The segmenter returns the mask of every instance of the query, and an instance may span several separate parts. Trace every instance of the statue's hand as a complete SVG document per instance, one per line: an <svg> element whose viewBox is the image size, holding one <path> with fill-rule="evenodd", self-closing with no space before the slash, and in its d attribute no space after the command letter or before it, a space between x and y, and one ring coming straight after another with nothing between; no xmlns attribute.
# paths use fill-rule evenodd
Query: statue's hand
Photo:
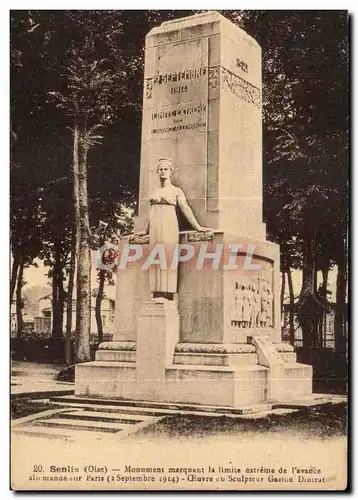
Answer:
<svg viewBox="0 0 358 500"><path fill-rule="evenodd" d="M195 229L199 232L209 232L214 230L211 228L200 226L198 227L200 228Z"/></svg>
<svg viewBox="0 0 358 500"><path fill-rule="evenodd" d="M150 234L145 230L144 230L134 233L134 236L147 236L145 235Z"/></svg>

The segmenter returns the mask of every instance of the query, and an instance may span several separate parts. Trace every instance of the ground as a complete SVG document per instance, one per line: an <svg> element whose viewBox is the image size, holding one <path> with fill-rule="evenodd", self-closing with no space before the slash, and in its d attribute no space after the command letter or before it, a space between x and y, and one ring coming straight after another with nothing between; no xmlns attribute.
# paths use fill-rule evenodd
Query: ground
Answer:
<svg viewBox="0 0 358 500"><path fill-rule="evenodd" d="M75 433L73 439L13 435L12 440L12 483L14 488L57 489L58 483L44 483L39 479L29 482L36 466L44 467L44 474L48 473L51 465L57 467L72 466L82 471L82 482L63 485L69 489L154 489L151 484L115 482L111 485L97 478L109 477L103 473L87 474L83 471L90 466L95 470L105 468L115 476L122 477L127 467L160 467L201 468L207 472L211 466L217 472L219 466L240 468L244 472L250 469L275 469L277 477L283 478L281 483L269 483L267 472L262 474L266 482L259 484L230 483L226 474L220 488L228 489L267 489L271 488L284 489L344 489L346 464L346 404L339 404L315 410L307 410L285 415L270 416L263 418L242 420L225 417L209 417L177 415L166 417L133 434L119 438L112 434L87 437L81 437L81 433ZM29 389L33 380L44 388L46 379L52 387L53 377L60 367L17 362L13 367L13 383ZM321 470L318 477L324 477L325 484L305 482L292 484L285 482L295 467L302 468L309 467ZM179 489L218 488L216 484L201 484L183 471L179 476ZM14 417L25 416L27 409L21 414L21 408L25 409L32 398L29 394L24 405L17 399ZM49 408L47 399L32 401L32 410L41 411ZM156 483L156 489L173 489L174 485ZM282 475L277 472L284 467L288 472ZM58 388L64 389L61 383Z"/></svg>
<svg viewBox="0 0 358 500"><path fill-rule="evenodd" d="M60 382L55 380L55 376L60 370L64 368L64 365L58 364L42 363L22 361L11 361L11 394L21 394L48 391L61 391L73 389L73 384L69 384L66 382Z"/></svg>

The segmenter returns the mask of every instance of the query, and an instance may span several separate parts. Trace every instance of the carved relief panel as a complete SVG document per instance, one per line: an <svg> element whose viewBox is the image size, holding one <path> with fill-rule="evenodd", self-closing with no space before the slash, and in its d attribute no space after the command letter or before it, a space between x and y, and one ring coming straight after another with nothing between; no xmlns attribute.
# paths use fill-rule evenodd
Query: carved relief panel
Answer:
<svg viewBox="0 0 358 500"><path fill-rule="evenodd" d="M237 328L273 328L274 324L273 319L273 301L274 303L273 293L272 270L267 269L256 275L243 274L242 276L235 279L232 284L232 307L231 326Z"/></svg>

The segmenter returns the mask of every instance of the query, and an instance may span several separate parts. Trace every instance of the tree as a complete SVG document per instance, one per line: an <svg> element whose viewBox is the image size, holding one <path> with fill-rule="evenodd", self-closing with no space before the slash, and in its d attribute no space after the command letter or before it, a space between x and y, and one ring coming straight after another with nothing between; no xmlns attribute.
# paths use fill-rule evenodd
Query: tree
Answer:
<svg viewBox="0 0 358 500"><path fill-rule="evenodd" d="M76 232L78 253L77 258L77 303L76 322L77 342L77 361L86 361L90 359L89 335L90 331L91 283L90 284L91 266L90 241L91 235L90 229L88 199L88 154L91 148L100 143L102 136L98 133L103 127L108 125L116 118L124 93L123 74L123 63L117 43L123 27L115 13L94 11L65 11L65 19L67 24L76 28L76 38L66 53L66 63L64 75L64 89L60 91L52 91L51 95L57 99L58 105L73 124L74 146L74 185L79 189L74 191L74 200L75 212L80 216L75 218L77 225Z"/></svg>
<svg viewBox="0 0 358 500"><path fill-rule="evenodd" d="M17 337L21 337L20 336L23 330L23 320L22 311L24 304L22 296L22 288L24 284L23 275L24 266L24 262L25 261L21 260L19 265L17 282L16 295L16 311L17 333Z"/></svg>
<svg viewBox="0 0 358 500"><path fill-rule="evenodd" d="M36 243L44 241L47 249L41 251L38 245L31 255L42 255L49 259L54 288L54 316L61 316L62 306L56 308L57 298L63 303L64 292L63 287L65 274L69 273L69 284L67 292L67 310L72 309L72 293L76 259L78 255L76 238L67 238L66 242L62 241L64 251L70 256L70 268L63 267L65 260L61 258L61 267L54 253L54 231L47 233L55 227L68 234L73 223L80 230L79 206L76 210L65 211L68 217L56 220L55 214L63 211L63 204L70 206L71 195L66 186L66 200L61 200L62 191L59 196L54 196L53 186L62 178L68 178L68 166L70 162L70 128L72 132L75 200L79 201L79 191L77 182L81 181L82 200L86 203L87 152L102 138L97 134L102 126L107 126L117 118L119 107L126 106L135 111L136 120L139 125L139 98L129 84L132 80L128 74L138 72L137 58L131 56L140 48L127 36L127 61L120 49L119 36L124 17L121 11L93 11L89 12L67 11L18 11L11 14L11 59L12 65L11 108L12 128L12 192L11 196L13 269L11 287L12 296L15 289L20 257L28 233ZM136 184L135 172L139 171L138 159L133 163L132 158L137 155L137 148L127 138L134 133L126 129L120 138L115 130L120 122L116 120L116 125L105 139L107 151L115 152L113 159L105 161L120 182L111 184L119 187L105 194L120 200L120 190L127 184L126 175L130 170L132 186ZM32 216L31 209L35 213L42 200L52 199L52 205L48 202L37 234L30 223ZM94 168L92 177L94 187L101 183L102 171ZM88 238L89 221L85 222L86 216L82 221L82 239ZM70 336L72 314L67 314L67 341ZM58 98L55 105L55 100L47 98L51 93ZM18 170L26 176L23 182ZM131 152L126 149L127 143L132 147ZM81 210L86 213L87 209L84 203ZM123 157L118 162L118 150ZM49 221L52 213L53 228ZM137 126L137 138L141 137ZM29 88L33 94L28 98Z"/></svg>
<svg viewBox="0 0 358 500"><path fill-rule="evenodd" d="M304 12L284 11L243 11L237 21L263 46L263 71L264 147L265 160L264 171L264 207L268 228L275 240L281 243L276 221L278 216L290 238L294 238L302 249L302 261L303 283L298 306L305 347L318 346L317 332L319 319L325 305L317 294L316 284L318 249L320 244L328 235L344 243L347 224L345 211L348 195L347 185L348 91L348 28L347 11L308 11ZM334 262L338 253L328 246L325 259ZM338 288L342 297L346 293L342 271ZM338 313L337 324L342 324L342 314ZM277 198L285 198L284 202L277 203ZM340 299L341 306L337 309L342 310L344 299ZM281 255L282 260L287 259L288 255ZM281 194L277 193L280 185Z"/></svg>
<svg viewBox="0 0 358 500"><path fill-rule="evenodd" d="M54 147L54 138L62 137L57 128L55 108L46 106L46 94L44 80L38 75L46 75L47 79L52 73L53 62L46 57L45 42L38 24L30 11L11 12L11 146L10 176L11 180L11 201L10 205L11 219L11 243L13 259L11 286L11 299L17 280L22 276L16 271L23 266L33 265L34 259L49 253L44 247L52 240L46 232L52 226L48 223L49 213L46 206L53 195L52 188L57 184L58 170L54 169L53 152L57 152L57 158L63 157L63 149ZM32 93L29 100L29 88ZM17 289L21 292L21 285Z"/></svg>

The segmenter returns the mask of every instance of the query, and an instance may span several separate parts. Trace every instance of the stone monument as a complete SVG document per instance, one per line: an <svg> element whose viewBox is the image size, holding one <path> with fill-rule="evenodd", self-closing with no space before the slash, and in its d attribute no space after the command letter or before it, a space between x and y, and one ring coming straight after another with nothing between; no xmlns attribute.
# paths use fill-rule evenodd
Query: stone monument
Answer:
<svg viewBox="0 0 358 500"><path fill-rule="evenodd" d="M312 393L312 368L298 363L292 347L281 340L279 246L266 240L265 225L262 220L262 123L261 100L261 49L254 39L215 11L163 23L146 36L139 208L134 234L123 239L120 245L131 245L148 255L160 236L167 247L178 243L209 264L199 267L183 258L176 270L147 269L142 260L132 258L124 268L118 265L115 331L114 340L100 345L95 361L76 366L76 395L147 401L212 405L236 408L257 403L292 400ZM215 265L216 253L221 247L224 263ZM231 256L243 265L231 266Z"/></svg>

